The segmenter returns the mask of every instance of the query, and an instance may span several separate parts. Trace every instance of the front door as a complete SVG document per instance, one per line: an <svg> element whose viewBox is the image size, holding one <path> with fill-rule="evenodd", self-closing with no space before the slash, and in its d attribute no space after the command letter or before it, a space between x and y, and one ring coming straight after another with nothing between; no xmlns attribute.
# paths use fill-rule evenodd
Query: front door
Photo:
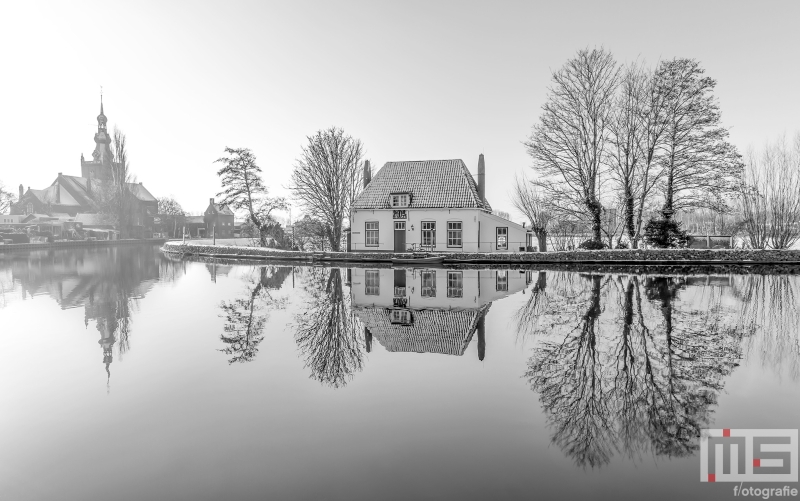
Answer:
<svg viewBox="0 0 800 501"><path fill-rule="evenodd" d="M395 221L394 224L394 252L406 252L406 221Z"/></svg>

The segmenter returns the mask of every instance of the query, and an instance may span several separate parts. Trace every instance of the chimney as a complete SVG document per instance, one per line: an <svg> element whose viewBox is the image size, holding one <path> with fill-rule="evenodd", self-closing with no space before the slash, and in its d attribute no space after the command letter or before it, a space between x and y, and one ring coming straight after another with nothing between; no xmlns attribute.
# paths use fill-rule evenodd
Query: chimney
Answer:
<svg viewBox="0 0 800 501"><path fill-rule="evenodd" d="M19 200L17 201L21 201L23 197L24 191L23 186L21 183L19 186Z"/></svg>
<svg viewBox="0 0 800 501"><path fill-rule="evenodd" d="M210 198L209 201L210 199L210 205L214 205L214 198Z"/></svg>
<svg viewBox="0 0 800 501"><path fill-rule="evenodd" d="M371 181L371 170L370 161L366 160L364 164L363 179L363 187L366 188L367 186Z"/></svg>
<svg viewBox="0 0 800 501"><path fill-rule="evenodd" d="M485 316L481 316L479 320L477 325L478 345L478 357L481 362L485 359L485 350L486 346L485 337Z"/></svg>
<svg viewBox="0 0 800 501"><path fill-rule="evenodd" d="M486 201L485 192L485 166L484 155L480 153L478 163L478 194L480 199L484 202Z"/></svg>
<svg viewBox="0 0 800 501"><path fill-rule="evenodd" d="M55 203L60 204L60 186L57 182L55 185Z"/></svg>

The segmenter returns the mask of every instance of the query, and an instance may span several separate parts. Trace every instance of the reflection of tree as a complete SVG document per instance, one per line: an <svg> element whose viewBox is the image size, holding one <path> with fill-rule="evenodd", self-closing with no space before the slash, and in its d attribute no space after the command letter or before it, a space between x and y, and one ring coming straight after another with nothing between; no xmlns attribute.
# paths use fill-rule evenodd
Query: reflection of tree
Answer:
<svg viewBox="0 0 800 501"><path fill-rule="evenodd" d="M745 348L748 353L757 352L764 366L779 370L787 363L790 377L794 380L800 378L800 320L800 277L789 275L746 275L734 277L732 290L734 297L740 300L740 307L735 310L739 313L736 317L737 323L743 330L758 331L760 335L748 337Z"/></svg>
<svg viewBox="0 0 800 501"><path fill-rule="evenodd" d="M219 351L231 356L228 361L230 365L236 362L248 362L254 359L258 351L258 346L264 340L263 332L264 326L268 318L270 309L283 308L286 300L273 298L269 291L279 289L293 268L287 267L260 267L257 274L250 277L251 283L245 296L221 304L222 315L225 319L224 334L219 337L227 346Z"/></svg>
<svg viewBox="0 0 800 501"><path fill-rule="evenodd" d="M295 338L299 348L304 355L306 367L310 368L312 378L336 388L346 385L355 373L362 369L365 349L365 341L360 323L351 308L349 296L343 294L341 270L337 268L312 269L304 287L309 297L304 309L296 316L295 325L296 329Z"/></svg>
<svg viewBox="0 0 800 501"><path fill-rule="evenodd" d="M648 451L655 455L680 456L694 453L701 428L707 426L724 378L732 371L741 355L741 336L735 329L722 327L723 309L717 304L707 308L680 303L677 297L685 285L682 279L667 277L620 277L593 275L580 280L584 290L550 298L550 303L537 320L533 333L545 337L548 331L559 338L542 338L530 360L526 376L548 414L554 429L552 440L580 465L592 467L606 465L617 451L633 458Z"/></svg>

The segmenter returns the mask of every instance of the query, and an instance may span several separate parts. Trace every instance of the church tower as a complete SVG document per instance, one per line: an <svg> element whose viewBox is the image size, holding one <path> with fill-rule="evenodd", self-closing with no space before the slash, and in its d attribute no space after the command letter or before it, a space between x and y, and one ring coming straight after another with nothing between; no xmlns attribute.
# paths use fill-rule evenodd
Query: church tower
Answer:
<svg viewBox="0 0 800 501"><path fill-rule="evenodd" d="M97 117L98 128L94 138L96 146L92 154L93 159L89 161L84 160L83 154L81 158L81 176L85 178L91 178L103 180L112 180L112 163L113 155L111 149L111 138L107 130L107 118L104 113L103 104L101 94L101 104L100 113Z"/></svg>

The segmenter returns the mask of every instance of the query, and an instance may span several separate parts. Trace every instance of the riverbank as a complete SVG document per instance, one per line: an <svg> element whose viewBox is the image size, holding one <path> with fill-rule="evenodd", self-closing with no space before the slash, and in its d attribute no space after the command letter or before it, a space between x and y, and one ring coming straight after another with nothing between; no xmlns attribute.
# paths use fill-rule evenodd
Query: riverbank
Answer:
<svg viewBox="0 0 800 501"><path fill-rule="evenodd" d="M91 247L102 247L137 244L163 244L168 241L165 239L126 239L124 240L98 240L92 241L86 240L64 241L58 241L51 243L32 243L10 244L0 245L0 253L7 252L55 249Z"/></svg>
<svg viewBox="0 0 800 501"><path fill-rule="evenodd" d="M645 265L649 266L668 265L694 266L703 265L800 265L800 250L696 249L639 249L635 250L582 250L555 252L481 253L435 253L444 258L444 264L572 264L613 265ZM392 263L392 259L413 257L411 253L369 252L313 252L287 251L254 247L202 245L170 241L161 249L165 252L177 255L234 259L305 262L366 263Z"/></svg>

